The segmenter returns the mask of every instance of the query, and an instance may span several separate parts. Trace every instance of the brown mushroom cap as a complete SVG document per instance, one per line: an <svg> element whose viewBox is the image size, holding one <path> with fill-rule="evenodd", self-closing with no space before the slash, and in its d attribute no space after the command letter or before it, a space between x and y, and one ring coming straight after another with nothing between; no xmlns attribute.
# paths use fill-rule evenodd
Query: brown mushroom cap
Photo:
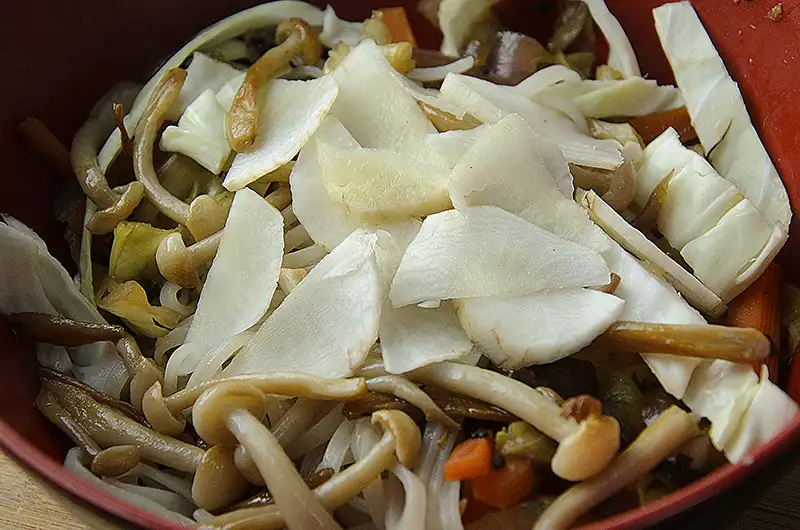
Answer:
<svg viewBox="0 0 800 530"><path fill-rule="evenodd" d="M322 53L322 46L315 31L305 20L298 18L293 18L284 21L279 24L276 31L276 41L279 45L287 41L290 37L294 37L300 45L299 50L299 54L305 64L314 64L320 60Z"/></svg>
<svg viewBox="0 0 800 530"><path fill-rule="evenodd" d="M196 472L192 485L192 498L199 508L211 511L222 509L242 499L247 492L249 484L238 471L234 463L234 447L215 446L206 451Z"/></svg>
<svg viewBox="0 0 800 530"><path fill-rule="evenodd" d="M230 433L227 422L231 414L236 411L247 411L260 421L265 417L268 406L266 396L259 390L251 385L234 382L227 382L219 384L204 392L194 404L193 413L193 422L195 429L200 436L209 443L215 445L238 446L238 440Z"/></svg>
<svg viewBox="0 0 800 530"><path fill-rule="evenodd" d="M371 419L372 424L381 427L385 433L391 433L395 441L395 453L399 462L408 468L413 468L416 462L421 446L421 435L419 428L409 416L401 411L392 410L374 412Z"/></svg>
<svg viewBox="0 0 800 530"><path fill-rule="evenodd" d="M177 418L169 411L164 400L162 390L162 386L160 382L156 380L144 395L142 401L142 411L153 429L163 434L175 437L184 432L186 425L185 421Z"/></svg>
<svg viewBox="0 0 800 530"><path fill-rule="evenodd" d="M103 477L118 477L134 469L141 461L141 453L137 447L132 445L121 445L108 448L100 452L92 459L91 468L92 472Z"/></svg>
<svg viewBox="0 0 800 530"><path fill-rule="evenodd" d="M200 282L199 276L192 263L191 255L188 250L180 234L176 233L168 236L161 241L156 253L156 260L159 270L164 278L183 287L190 288L196 287Z"/></svg>
<svg viewBox="0 0 800 530"><path fill-rule="evenodd" d="M608 416L591 416L581 423L577 431L560 442L551 463L551 468L556 475L569 481L581 481L596 475L607 467L619 450L620 446L620 426L615 418Z"/></svg>

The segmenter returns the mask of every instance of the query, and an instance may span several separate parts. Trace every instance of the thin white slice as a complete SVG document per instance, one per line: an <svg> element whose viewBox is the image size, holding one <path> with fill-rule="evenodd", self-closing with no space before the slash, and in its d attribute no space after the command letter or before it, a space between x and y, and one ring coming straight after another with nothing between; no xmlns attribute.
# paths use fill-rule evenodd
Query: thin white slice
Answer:
<svg viewBox="0 0 800 530"><path fill-rule="evenodd" d="M482 125L476 128L468 130L454 130L425 136L425 141L432 151L440 158L442 163L447 167L451 169L455 167L464 155L477 141L480 136L486 132L488 126Z"/></svg>
<svg viewBox="0 0 800 530"><path fill-rule="evenodd" d="M450 63L441 66L422 68L416 68L408 72L406 75L411 80L421 83L430 83L442 81L448 73L464 73L472 69L475 64L475 59L471 55L467 55Z"/></svg>
<svg viewBox="0 0 800 530"><path fill-rule="evenodd" d="M221 107L227 112L229 112L237 92L246 77L246 72L241 72L230 80L217 91L216 98Z"/></svg>
<svg viewBox="0 0 800 530"><path fill-rule="evenodd" d="M671 127L648 144L644 150L644 161L637 174L637 190L634 202L639 208L644 208L653 191L662 180L674 170L677 174L693 159L702 157L693 151L684 147L680 141L678 133Z"/></svg>
<svg viewBox="0 0 800 530"><path fill-rule="evenodd" d="M601 253L608 249L605 235L588 217L587 213L572 200L573 190L572 176L566 162L557 147L551 142L534 132L524 120L516 115L509 115L487 129L474 142L451 173L449 184L451 199L456 209L461 211L470 206L493 205L515 214L559 236Z"/></svg>
<svg viewBox="0 0 800 530"><path fill-rule="evenodd" d="M390 373L401 374L437 362L462 358L471 351L473 345L459 324L452 303L444 302L438 308L426 309L415 306L408 306L400 308L385 307L380 324L380 337L382 354L386 370Z"/></svg>
<svg viewBox="0 0 800 530"><path fill-rule="evenodd" d="M724 179L698 154L670 181L666 197L659 211L657 221L658 229L667 239L673 248L680 251L686 244L709 231L721 220L723 216L742 200L742 196L730 182Z"/></svg>
<svg viewBox="0 0 800 530"><path fill-rule="evenodd" d="M570 118L558 111L544 106L529 99L510 87L496 85L487 81L458 74L448 74L441 87L441 94L443 98L461 107L485 123L495 123L509 114L519 114L538 133L556 143L568 161L576 164L604 169L615 169L622 164L621 144L615 140L599 140L592 137Z"/></svg>
<svg viewBox="0 0 800 530"><path fill-rule="evenodd" d="M465 209L465 216L454 209L426 218L419 233L406 251L392 283L391 300L395 308L422 302L482 296L518 296L545 289L603 285L609 281L609 272L602 257L596 252L558 237L514 215L494 206L478 206Z"/></svg>
<svg viewBox="0 0 800 530"><path fill-rule="evenodd" d="M646 80L637 76L622 80L597 81L587 80L568 84L566 83L544 90L533 96L537 100L550 94L561 94L575 104L584 116L594 118L623 117L642 116L657 112L678 108L684 105L683 99L679 90L673 86L659 86L655 80Z"/></svg>
<svg viewBox="0 0 800 530"><path fill-rule="evenodd" d="M321 26L323 21L323 12L318 8L305 2L294 0L281 0L269 2L241 11L219 21L203 30L166 61L140 92L125 119L126 129L132 133L145 110L153 91L168 70L178 67L194 52L208 50L225 41L239 36L252 29L274 28L284 20L296 17L301 18L313 26ZM106 172L121 150L121 139L119 130L114 130L103 147L98 157L101 169ZM209 87L202 87L198 93Z"/></svg>
<svg viewBox="0 0 800 530"><path fill-rule="evenodd" d="M692 268L695 275L710 289L726 300L725 293L736 284L737 277L755 261L772 237L773 229L748 200L742 200L720 219L718 224L708 232L687 244L680 253Z"/></svg>
<svg viewBox="0 0 800 530"><path fill-rule="evenodd" d="M593 19L607 40L609 48L608 65L624 75L625 77L640 76L641 74L637 59L631 44L620 23L609 10L604 0L583 0L588 6Z"/></svg>
<svg viewBox="0 0 800 530"><path fill-rule="evenodd" d="M167 116L168 120L174 121L178 119L195 100L206 90L216 92L233 79L243 75L241 71L225 63L212 58L203 53L194 52L190 63L187 69L187 76L177 100Z"/></svg>
<svg viewBox="0 0 800 530"><path fill-rule="evenodd" d="M379 48L372 40L365 40L352 50L331 75L338 82L340 93L331 111L363 147L376 148L398 148L402 145L421 141L424 135L436 133L436 130L420 109L416 101L398 79L396 73Z"/></svg>
<svg viewBox="0 0 800 530"><path fill-rule="evenodd" d="M247 152L237 154L222 184L229 190L238 190L292 160L312 136L328 113L337 97L339 89L335 80L329 75L310 81L290 81L278 79L271 81L261 97L260 106L259 128L254 146Z"/></svg>
<svg viewBox="0 0 800 530"><path fill-rule="evenodd" d="M350 376L360 367L377 338L382 302L385 292L375 257L376 235L357 230L325 257L266 320L253 339L233 360L223 372L222 376L279 371L293 371L333 378Z"/></svg>
<svg viewBox="0 0 800 530"><path fill-rule="evenodd" d="M214 174L219 175L231 151L225 132L225 121L226 111L218 103L215 92L210 89L205 91L187 107L180 119L177 126L168 126L162 134L159 145L162 150L168 152L177 152L185 155L194 160Z"/></svg>
<svg viewBox="0 0 800 530"><path fill-rule="evenodd" d="M469 336L492 362L504 369L516 369L530 365L551 363L575 353L588 345L612 324L618 320L623 310L624 300L598 291L578 288L574 289L546 290L519 297L482 297L457 300L456 305L459 321Z"/></svg>
<svg viewBox="0 0 800 530"><path fill-rule="evenodd" d="M194 317L186 339L186 343L197 343L213 348L231 337L248 329L260 321L267 311L275 291L283 257L283 218L278 210L249 188L236 192L223 233L219 248L202 290Z"/></svg>
<svg viewBox="0 0 800 530"><path fill-rule="evenodd" d="M579 74L573 70L562 65L552 65L537 71L514 87L515 91L530 98L534 98L539 93L549 88L566 86L566 84L581 83L581 78Z"/></svg>
<svg viewBox="0 0 800 530"><path fill-rule="evenodd" d="M735 463L743 460L749 453L765 444L774 438L796 418L799 411L797 403L770 381L765 367L761 375L761 381L750 404L741 421L737 430L725 446L725 454L730 461Z"/></svg>
<svg viewBox="0 0 800 530"><path fill-rule="evenodd" d="M622 278L615 295L625 300L625 306L619 320L655 323L687 324L705 324L705 320L695 309L688 305L672 287L651 273L635 258L611 240L612 250L607 256L609 267ZM683 398L695 368L702 360L655 353L641 355L667 392L679 399Z"/></svg>
<svg viewBox="0 0 800 530"><path fill-rule="evenodd" d="M677 2L663 5L653 11L657 32L683 95L694 127L706 152L711 153L711 162L724 178L729 179L771 224L780 223L788 229L792 214L786 190L752 123L738 86L732 79L690 2Z"/></svg>
<svg viewBox="0 0 800 530"><path fill-rule="evenodd" d="M320 41L328 48L333 48L338 42L343 42L350 46L356 46L363 36L363 23L357 22L350 22L340 19L332 6L328 5L325 11L322 27L319 37Z"/></svg>
<svg viewBox="0 0 800 530"><path fill-rule="evenodd" d="M322 170L322 179L331 198L342 203L353 217L365 221L380 222L386 220L428 215L451 208L447 185L450 170L436 161L425 160L387 149L344 148L318 143L318 162Z"/></svg>
<svg viewBox="0 0 800 530"><path fill-rule="evenodd" d="M293 212L315 242L329 251L340 243L361 224L357 220L350 216L343 203L331 200L322 177L322 170L318 160L318 144L321 142L331 146L346 148L357 148L358 144L335 116L329 115L318 128L313 139L302 149L290 176Z"/></svg>
<svg viewBox="0 0 800 530"><path fill-rule="evenodd" d="M705 361L696 369L683 400L694 412L710 420L712 424L709 434L713 444L720 450L724 448L732 437L752 400L758 384L758 378L751 365L733 363L721 360Z"/></svg>
<svg viewBox="0 0 800 530"><path fill-rule="evenodd" d="M676 288L696 307L708 315L719 316L725 311L726 307L722 299L701 281L667 255L643 234L631 225L599 197L595 192L580 190L576 194L576 201L587 209L592 220L602 227L611 238L637 257L652 264L659 269L666 280Z"/></svg>

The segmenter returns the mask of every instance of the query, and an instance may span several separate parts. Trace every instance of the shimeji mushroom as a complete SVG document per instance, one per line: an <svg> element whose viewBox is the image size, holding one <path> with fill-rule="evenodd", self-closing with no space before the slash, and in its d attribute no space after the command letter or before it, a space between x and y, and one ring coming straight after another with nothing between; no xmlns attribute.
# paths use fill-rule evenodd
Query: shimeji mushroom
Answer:
<svg viewBox="0 0 800 530"><path fill-rule="evenodd" d="M152 385L145 395L143 403L143 411L149 423L159 432L174 436L182 433L185 427L185 421L178 419L178 414L191 407L203 392L223 382L247 384L266 394L273 395L300 396L318 399L339 400L360 397L366 393L365 380L360 378L344 379L327 379L299 373L289 373L273 372L269 373L235 376L206 382L197 386L185 389L166 397L162 395L161 385L157 382Z"/></svg>
<svg viewBox="0 0 800 530"><path fill-rule="evenodd" d="M134 171L136 178L144 187L147 198L161 213L181 225L185 225L189 217L189 205L172 195L160 182L153 164L154 143L164 119L180 93L186 78L186 71L179 68L175 68L168 71L160 81L153 92L147 108L135 131L133 156L134 162Z"/></svg>
<svg viewBox="0 0 800 530"><path fill-rule="evenodd" d="M600 474L586 481L572 487L559 497L544 512L536 523L534 530L557 530L569 528L575 520L628 485L645 476L667 457L678 452L683 445L702 434L698 426L699 418L687 413L676 406L672 406L658 417L654 423L649 426Z"/></svg>
<svg viewBox="0 0 800 530"><path fill-rule="evenodd" d="M110 447L100 452L92 459L91 468L92 472L103 477L118 477L131 471L141 462L141 454L138 448L133 445L121 445Z"/></svg>
<svg viewBox="0 0 800 530"><path fill-rule="evenodd" d="M249 68L243 82L233 100L228 119L228 139L232 149L239 153L247 151L255 141L258 129L259 115L259 95L263 85L294 59L301 58L305 64L316 64L322 53L322 47L314 30L302 19L294 18L281 23L276 30L276 38L277 46L269 50Z"/></svg>
<svg viewBox="0 0 800 530"><path fill-rule="evenodd" d="M551 465L553 472L562 478L573 481L583 480L596 475L604 469L618 452L620 444L620 426L612 416L591 415L581 422L563 415L560 407L535 389L501 374L480 368L449 362L445 362L418 369L409 375L411 379L433 385L496 405L517 416L559 443Z"/></svg>
<svg viewBox="0 0 800 530"><path fill-rule="evenodd" d="M757 363L766 359L770 352L770 340L758 330L746 328L734 328L726 326L703 325L657 324L634 322L616 322L593 342L591 347L611 352L637 354L644 352L657 351L661 353L697 358L721 359L737 363Z"/></svg>
<svg viewBox="0 0 800 530"><path fill-rule="evenodd" d="M84 192L99 209L87 224L87 229L94 234L109 234L118 223L128 217L139 204L144 196L145 190L141 183L135 181L129 184L122 195L111 189L98 162L98 151L104 135L108 134L115 126L112 106L113 102L130 103L138 91L138 86L122 84L116 86L96 104L87 120L75 135L70 155L72 167Z"/></svg>
<svg viewBox="0 0 800 530"><path fill-rule="evenodd" d="M142 353L133 337L127 336L117 342L116 348L129 374L132 378L130 384L130 401L137 410L141 410L143 397L145 393L155 382L159 382L163 380L163 375L160 369L153 360L145 357Z"/></svg>
<svg viewBox="0 0 800 530"><path fill-rule="evenodd" d="M196 504L202 508L213 510L229 505L239 499L246 492L248 484L233 464L233 448L213 448L207 451L155 431L131 419L112 408L98 402L78 388L53 379L44 378L42 382L45 389L51 391L68 415L86 431L99 447L106 449L119 446L134 446L143 460L153 462L180 471L194 474L192 497ZM117 456L116 468L121 469L132 462L130 450L116 450L104 456L103 469L112 469L112 457Z"/></svg>
<svg viewBox="0 0 800 530"><path fill-rule="evenodd" d="M199 435L207 442L232 448L239 444L244 445L255 463L274 499L288 527L299 529L340 529L339 525L309 489L293 464L271 432L262 422L266 414L267 403L265 394L255 387L246 383L230 381L216 385L202 394L193 407L194 426Z"/></svg>
<svg viewBox="0 0 800 530"><path fill-rule="evenodd" d="M334 475L326 482L314 489L314 496L325 509L332 510L343 505L380 477L384 471L394 468L398 463L407 468L412 468L417 460L421 445L420 430L410 417L403 412L383 410L373 413L371 422L383 430L383 434L378 443L372 447L366 455L344 470ZM276 505L238 510L217 517L204 522L199 528L211 530L224 528L229 530L251 528L266 530L283 528L288 521L280 506Z"/></svg>
<svg viewBox="0 0 800 530"><path fill-rule="evenodd" d="M188 247L185 244L181 235L177 233L168 236L162 240L156 253L156 260L159 270L166 280L186 288L193 288L198 286L200 282L198 268L211 262L217 253L222 236L222 230Z"/></svg>

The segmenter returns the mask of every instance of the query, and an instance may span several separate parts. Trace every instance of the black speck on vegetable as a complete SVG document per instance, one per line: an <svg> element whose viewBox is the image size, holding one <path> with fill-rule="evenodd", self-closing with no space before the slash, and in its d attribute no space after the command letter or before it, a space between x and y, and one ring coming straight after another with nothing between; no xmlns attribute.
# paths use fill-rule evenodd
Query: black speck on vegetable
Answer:
<svg viewBox="0 0 800 530"><path fill-rule="evenodd" d="M501 455L495 455L493 458L492 463L493 467L497 469L503 468L505 465L505 457Z"/></svg>

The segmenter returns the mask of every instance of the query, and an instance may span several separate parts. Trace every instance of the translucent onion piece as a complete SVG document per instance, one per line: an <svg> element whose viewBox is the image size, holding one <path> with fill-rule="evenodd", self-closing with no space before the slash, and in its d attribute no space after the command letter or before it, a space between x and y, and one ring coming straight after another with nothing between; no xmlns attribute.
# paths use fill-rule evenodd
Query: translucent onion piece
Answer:
<svg viewBox="0 0 800 530"><path fill-rule="evenodd" d="M310 428L304 432L301 438L294 443L285 447L287 453L291 459L296 459L323 445L328 442L344 420L342 413L343 403L338 403L330 412L320 419Z"/></svg>
<svg viewBox="0 0 800 530"><path fill-rule="evenodd" d="M242 350L222 374L229 375L269 371L295 371L328 377L340 377L352 375L364 361L369 350L376 340L383 291L374 254L377 236L356 231L324 258L264 323L251 343Z"/></svg>
<svg viewBox="0 0 800 530"><path fill-rule="evenodd" d="M408 78L421 83L426 83L439 81L443 80L449 72L460 74L469 70L475 65L475 59L471 56L466 56L448 64L436 67L422 68L417 68L405 74Z"/></svg>
<svg viewBox="0 0 800 530"><path fill-rule="evenodd" d="M222 236L220 244L199 299L198 306L186 341L214 347L227 338L244 331L256 324L266 314L275 291L283 257L283 219L280 212L252 190L245 188L236 193Z"/></svg>
<svg viewBox="0 0 800 530"><path fill-rule="evenodd" d="M339 92L339 88L335 80L328 75L311 81L289 81L277 79L270 82L261 101L259 125L255 143L247 152L237 154L222 184L229 190L238 190L291 161L310 139L330 110Z"/></svg>
<svg viewBox="0 0 800 530"><path fill-rule="evenodd" d="M516 296L550 288L578 287L607 284L609 279L608 270L602 257L595 252L555 236L516 216L493 206L478 206L465 209L466 217L453 210L430 216L423 223L421 231L408 248L392 283L391 294L392 304L397 307L429 301L482 296Z"/></svg>
<svg viewBox="0 0 800 530"><path fill-rule="evenodd" d="M157 338L154 353L154 359L159 366L164 366L166 363L166 356L168 351L183 344L188 333L193 317L190 316L181 322L178 327L171 331L166 336Z"/></svg>
<svg viewBox="0 0 800 530"><path fill-rule="evenodd" d="M328 443L321 461L317 467L318 471L324 469L332 469L336 474L340 470L346 458L355 424L351 421L345 419L340 424L332 436Z"/></svg>
<svg viewBox="0 0 800 530"><path fill-rule="evenodd" d="M196 302L185 304L180 300L180 294L183 289L181 286L170 282L165 282L160 292L159 301L162 307L168 308L176 312L182 317L187 317L195 312Z"/></svg>

